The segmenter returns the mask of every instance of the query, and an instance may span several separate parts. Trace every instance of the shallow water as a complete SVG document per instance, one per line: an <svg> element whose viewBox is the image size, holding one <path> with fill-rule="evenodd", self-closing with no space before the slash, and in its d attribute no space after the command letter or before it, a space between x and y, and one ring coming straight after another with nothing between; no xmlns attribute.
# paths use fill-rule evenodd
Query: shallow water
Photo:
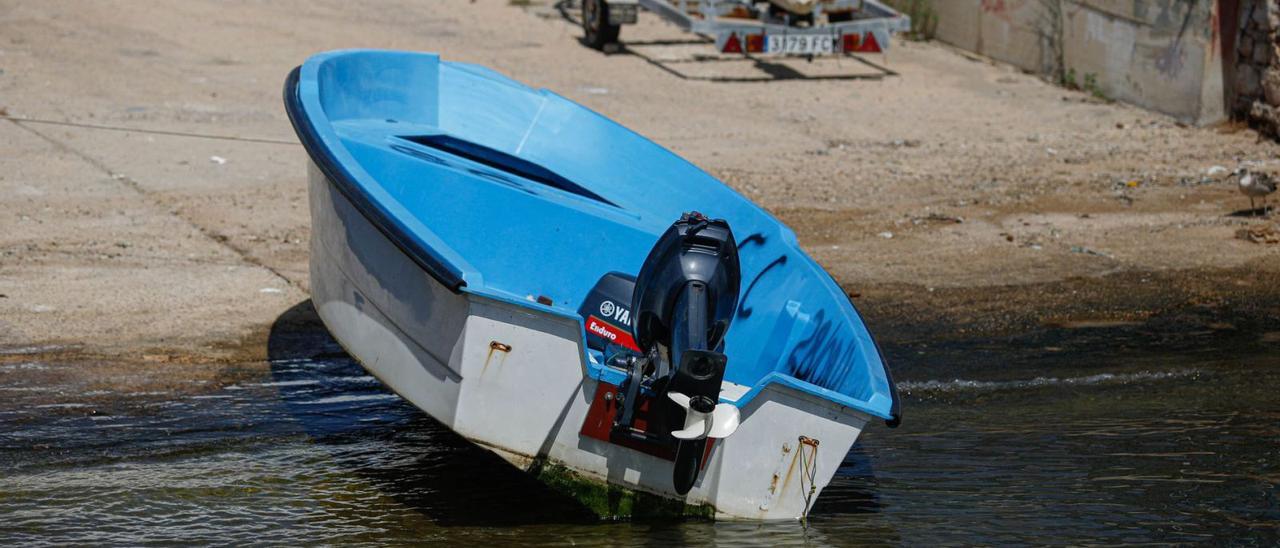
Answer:
<svg viewBox="0 0 1280 548"><path fill-rule="evenodd" d="M211 389L142 391L87 389L70 373L86 364L16 352L0 368L0 541L25 543L258 542L298 544L446 541L466 543L807 545L1174 542L1247 541L1270 545L1280 540L1280 357L1260 350L1234 356L1219 352L1074 352L1057 346L1034 352L989 348L890 349L898 366L907 419L896 431L872 424L815 506L810 523L594 523L576 505L459 438L391 394L349 359L320 331L273 339L269 364L243 364L242 381Z"/></svg>

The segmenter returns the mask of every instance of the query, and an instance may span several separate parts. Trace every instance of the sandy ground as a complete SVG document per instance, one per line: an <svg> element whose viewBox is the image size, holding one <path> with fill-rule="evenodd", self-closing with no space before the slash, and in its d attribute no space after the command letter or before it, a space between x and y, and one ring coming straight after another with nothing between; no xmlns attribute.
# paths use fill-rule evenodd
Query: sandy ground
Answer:
<svg viewBox="0 0 1280 548"><path fill-rule="evenodd" d="M171 363L174 352L212 359L260 351L265 331L284 311L306 299L309 220L305 205L305 159L280 104L284 76L311 53L334 48L371 47L440 51L447 59L479 63L569 97L618 120L715 174L789 223L809 251L844 285L873 322L910 338L1013 332L1039 326L1144 322L1173 310L1209 307L1203 321L1208 329L1237 328L1234 316L1273 317L1280 270L1280 247L1236 239L1237 229L1271 222L1247 216L1248 202L1230 183L1205 177L1211 166L1280 168L1280 148L1239 127L1188 129L1161 115L1096 100L936 44L897 41L887 56L774 64L698 59L712 51L649 15L622 32L631 52L607 56L579 44L580 30L546 5L512 6L504 0L107 1L0 1L0 106L10 118L0 123L0 346L10 351L61 344L103 354L144 355L142 364ZM727 83L713 80L797 74L858 77Z"/></svg>

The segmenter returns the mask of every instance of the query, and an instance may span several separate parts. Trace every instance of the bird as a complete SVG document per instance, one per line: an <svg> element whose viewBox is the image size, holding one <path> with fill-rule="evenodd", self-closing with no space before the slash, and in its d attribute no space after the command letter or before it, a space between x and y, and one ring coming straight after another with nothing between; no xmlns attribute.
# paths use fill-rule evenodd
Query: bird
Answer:
<svg viewBox="0 0 1280 548"><path fill-rule="evenodd" d="M1239 168L1232 174L1238 178L1238 190L1250 199L1250 211L1256 211L1255 204L1255 198L1262 198L1264 211L1266 214L1266 197L1277 191L1277 183L1269 174L1261 172L1251 172L1244 168Z"/></svg>

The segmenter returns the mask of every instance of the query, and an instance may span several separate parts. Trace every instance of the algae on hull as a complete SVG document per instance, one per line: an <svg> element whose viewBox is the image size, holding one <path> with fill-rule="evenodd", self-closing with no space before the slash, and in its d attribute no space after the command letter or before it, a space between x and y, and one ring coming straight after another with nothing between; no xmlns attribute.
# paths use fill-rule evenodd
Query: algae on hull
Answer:
<svg viewBox="0 0 1280 548"><path fill-rule="evenodd" d="M545 458L539 457L528 468L528 472L551 488L573 498L602 519L611 520L640 520L680 518L689 518L713 520L715 516L715 507L705 504L695 505L672 499L591 479L564 466L548 462Z"/></svg>

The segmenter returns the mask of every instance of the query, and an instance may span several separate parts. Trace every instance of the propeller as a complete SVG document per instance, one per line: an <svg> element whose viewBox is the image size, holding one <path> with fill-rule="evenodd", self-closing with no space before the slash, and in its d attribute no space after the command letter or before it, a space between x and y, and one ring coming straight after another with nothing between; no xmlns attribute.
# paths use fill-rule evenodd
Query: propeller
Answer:
<svg viewBox="0 0 1280 548"><path fill-rule="evenodd" d="M704 438L724 438L734 433L740 424L740 414L737 407L728 403L719 403L709 412L700 411L694 407L706 407L693 405L689 396L679 392L667 392L668 397L678 405L685 409L685 423L683 429L671 432L673 437L684 440L692 440Z"/></svg>

